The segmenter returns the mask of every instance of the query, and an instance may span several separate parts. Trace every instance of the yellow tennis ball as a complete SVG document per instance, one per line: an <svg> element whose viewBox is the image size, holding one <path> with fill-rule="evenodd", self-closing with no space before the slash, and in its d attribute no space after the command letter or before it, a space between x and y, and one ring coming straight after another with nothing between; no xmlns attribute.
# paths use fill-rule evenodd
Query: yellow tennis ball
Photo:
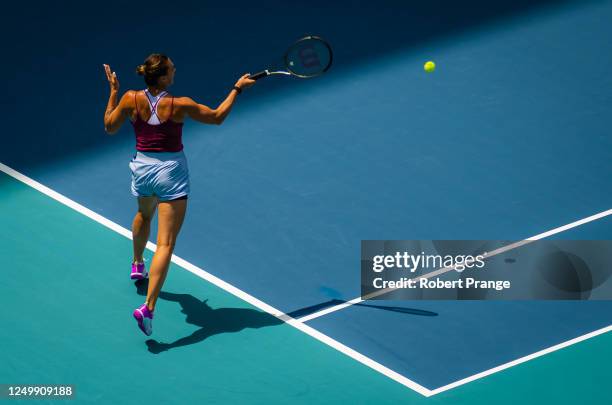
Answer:
<svg viewBox="0 0 612 405"><path fill-rule="evenodd" d="M424 64L424 70L429 73L433 72L435 69L435 64L433 61L429 61Z"/></svg>

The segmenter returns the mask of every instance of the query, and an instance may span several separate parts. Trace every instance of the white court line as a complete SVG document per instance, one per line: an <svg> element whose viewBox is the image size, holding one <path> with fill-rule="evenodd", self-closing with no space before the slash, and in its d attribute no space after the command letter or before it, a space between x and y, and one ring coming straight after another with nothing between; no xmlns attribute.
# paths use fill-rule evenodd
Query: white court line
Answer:
<svg viewBox="0 0 612 405"><path fill-rule="evenodd" d="M604 217L612 214L612 209L610 209L599 213L553 229L528 238L524 240L513 243L483 254L486 259L531 243L536 241L567 230ZM362 297L358 297L345 302L316 312L298 319L302 322L306 322L317 318L346 308L372 298L400 289L401 287L396 288L388 288L375 291ZM448 272L455 269L453 266L438 269L429 273L414 277L410 280L428 279Z"/></svg>
<svg viewBox="0 0 612 405"><path fill-rule="evenodd" d="M172 254L172 262L250 304L270 314L310 336L388 377L397 382L425 396L431 396L430 390L390 369L326 335L258 299L183 259ZM10 176L101 224L127 238L132 239L131 231L94 212L57 192L5 165L0 162L0 170ZM146 246L151 251L156 251L156 245L149 241Z"/></svg>
<svg viewBox="0 0 612 405"><path fill-rule="evenodd" d="M436 389L431 390L415 382L305 324L301 320L295 319L232 285L177 256L173 254L172 262L250 304L274 316L310 336L326 344L331 347L426 397L428 397L478 379L521 363L612 330L612 325L516 360ZM116 232L131 240L131 231L117 224L13 169L0 162L0 170L10 176ZM575 226L612 214L612 209L556 229L569 229ZM147 242L147 248L154 252L157 246L151 242ZM555 229L535 236L544 237L552 235Z"/></svg>
<svg viewBox="0 0 612 405"><path fill-rule="evenodd" d="M559 350L599 335L612 331L612 325L608 326L567 341L526 356L498 366L493 368L452 383L435 389L431 391L430 396L438 394L476 380L490 375L536 358Z"/></svg>

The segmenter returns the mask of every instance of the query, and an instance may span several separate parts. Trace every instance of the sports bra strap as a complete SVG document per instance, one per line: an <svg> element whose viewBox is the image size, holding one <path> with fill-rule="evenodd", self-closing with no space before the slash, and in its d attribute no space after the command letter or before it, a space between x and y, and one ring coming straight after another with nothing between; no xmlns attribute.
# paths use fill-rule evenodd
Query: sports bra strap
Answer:
<svg viewBox="0 0 612 405"><path fill-rule="evenodd" d="M151 110L151 116L154 114L161 123L161 121L159 116L157 113L157 107L162 98L164 98L167 94L166 90L161 92L161 93L156 96L153 96L149 97L150 93L148 90L144 90L145 94ZM153 97L155 103L154 105L151 101L151 97Z"/></svg>
<svg viewBox="0 0 612 405"><path fill-rule="evenodd" d="M139 111L137 102L137 98L136 97L137 93L138 92L134 91L134 101L136 112L136 117L137 119L141 116L139 116Z"/></svg>

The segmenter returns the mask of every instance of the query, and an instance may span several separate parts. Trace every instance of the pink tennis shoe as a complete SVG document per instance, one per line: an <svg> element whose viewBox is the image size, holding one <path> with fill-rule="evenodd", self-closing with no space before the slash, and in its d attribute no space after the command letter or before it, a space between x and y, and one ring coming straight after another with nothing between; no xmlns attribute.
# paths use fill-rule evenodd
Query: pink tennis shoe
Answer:
<svg viewBox="0 0 612 405"><path fill-rule="evenodd" d="M132 263L131 278L133 280L142 280L148 278L148 273L145 266L144 262L142 263Z"/></svg>
<svg viewBox="0 0 612 405"><path fill-rule="evenodd" d="M134 310L133 315L137 322L139 327L145 335L150 336L152 333L152 328L153 312L149 310L146 304L144 304Z"/></svg>

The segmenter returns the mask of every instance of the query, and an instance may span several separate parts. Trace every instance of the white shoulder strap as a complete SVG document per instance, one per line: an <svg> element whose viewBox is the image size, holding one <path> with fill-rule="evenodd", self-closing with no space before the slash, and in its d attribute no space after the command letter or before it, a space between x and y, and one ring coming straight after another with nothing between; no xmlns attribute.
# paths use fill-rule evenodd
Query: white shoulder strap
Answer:
<svg viewBox="0 0 612 405"><path fill-rule="evenodd" d="M151 110L151 115L148 121L149 124L156 125L161 123L161 122L157 113L157 107L160 101L163 97L167 95L167 91L163 91L156 96L154 96L145 88L145 94Z"/></svg>

